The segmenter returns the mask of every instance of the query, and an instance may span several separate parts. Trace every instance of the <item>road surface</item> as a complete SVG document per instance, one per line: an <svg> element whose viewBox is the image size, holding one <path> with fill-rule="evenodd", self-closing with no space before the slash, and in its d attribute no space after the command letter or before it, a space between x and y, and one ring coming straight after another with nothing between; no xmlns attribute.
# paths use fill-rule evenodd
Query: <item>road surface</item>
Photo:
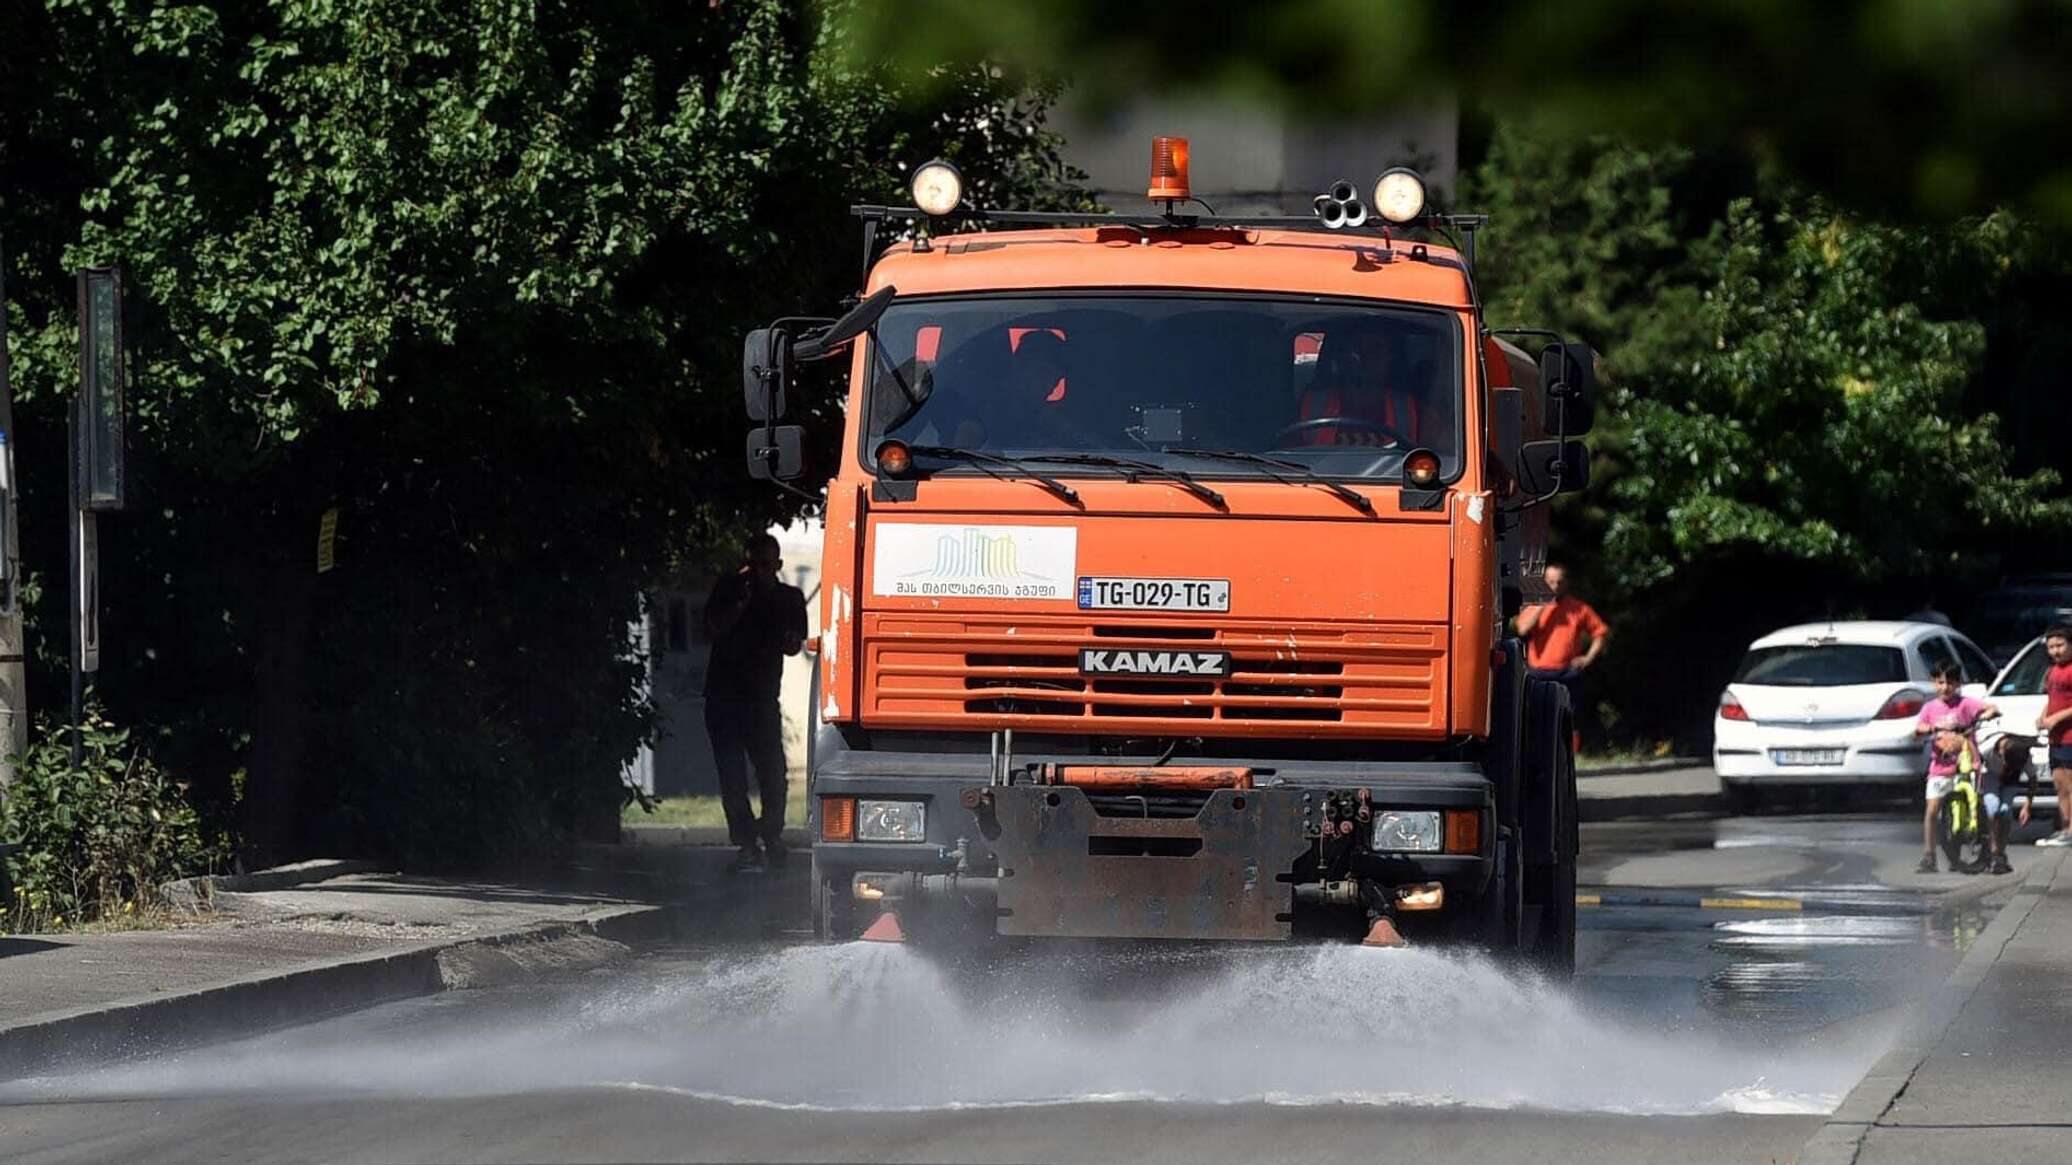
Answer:
<svg viewBox="0 0 2072 1165"><path fill-rule="evenodd" d="M1227 952L1067 949L1003 967L946 967L904 948L805 942L795 896L751 892L700 941L557 981L437 996L316 1022L288 1032L63 1078L0 1084L0 1159L25 1163L118 1160L442 1161L783 1160L1246 1162L1264 1160L1788 1161L1984 924L1993 900L1973 897L1922 915L1923 891L1963 881L1912 879L1917 822L1857 816L1588 825L1582 881L1607 895L1752 894L1815 902L1805 911L1607 905L1584 910L1577 982L1560 987L1518 979L1473 955L1330 948Z"/></svg>

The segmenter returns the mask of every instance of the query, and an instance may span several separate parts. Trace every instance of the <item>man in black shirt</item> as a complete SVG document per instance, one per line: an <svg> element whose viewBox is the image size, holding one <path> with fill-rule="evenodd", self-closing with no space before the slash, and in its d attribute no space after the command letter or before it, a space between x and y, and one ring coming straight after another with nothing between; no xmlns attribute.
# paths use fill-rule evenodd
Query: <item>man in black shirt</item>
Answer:
<svg viewBox="0 0 2072 1165"><path fill-rule="evenodd" d="M711 645L705 689L706 723L715 759L730 839L740 850L733 867L736 872L761 872L765 860L781 866L787 853L782 840L787 790L779 698L784 656L799 654L807 631L803 592L778 580L779 548L773 536L762 532L749 540L744 566L716 582L703 614ZM760 793L760 819L751 811L748 800L748 767L752 763Z"/></svg>

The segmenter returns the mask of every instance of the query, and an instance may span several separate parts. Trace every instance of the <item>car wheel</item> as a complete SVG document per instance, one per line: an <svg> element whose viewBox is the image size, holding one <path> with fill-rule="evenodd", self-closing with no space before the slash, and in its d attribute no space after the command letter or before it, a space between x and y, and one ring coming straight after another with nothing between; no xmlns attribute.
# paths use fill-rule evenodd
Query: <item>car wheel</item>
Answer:
<svg viewBox="0 0 2072 1165"><path fill-rule="evenodd" d="M1746 783L1723 783L1722 788L1726 807L1729 813L1736 816L1750 816L1759 810L1759 800L1756 788Z"/></svg>

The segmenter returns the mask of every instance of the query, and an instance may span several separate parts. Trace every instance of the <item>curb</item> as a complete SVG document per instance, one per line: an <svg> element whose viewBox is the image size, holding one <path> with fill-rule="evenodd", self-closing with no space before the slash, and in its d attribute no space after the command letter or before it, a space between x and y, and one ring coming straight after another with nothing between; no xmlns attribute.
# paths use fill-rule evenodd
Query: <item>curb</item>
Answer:
<svg viewBox="0 0 2072 1165"><path fill-rule="evenodd" d="M621 823L622 844L637 846L703 846L728 847L732 845L726 826L688 826L636 823ZM809 844L808 836L802 827L787 827L782 835L785 845L793 849L802 849Z"/></svg>
<svg viewBox="0 0 2072 1165"><path fill-rule="evenodd" d="M128 999L39 1017L0 1029L0 1081L159 1052L208 1041L251 1036L387 1002L435 993L477 981L480 963L526 966L558 944L582 944L595 956L597 940L625 945L656 940L673 930L673 909L662 906L624 906L581 920L548 922L393 951L263 973L185 992Z"/></svg>
<svg viewBox="0 0 2072 1165"><path fill-rule="evenodd" d="M1681 769L1710 767L1710 758L1690 757L1677 757L1602 766L1576 767L1577 778L1585 780L1598 776L1632 775Z"/></svg>
<svg viewBox="0 0 2072 1165"><path fill-rule="evenodd" d="M1864 915L1927 916L1942 908L1941 900L1883 902L1855 900L1761 896L1716 896L1692 894L1600 893L1578 893L1575 902L1580 907L1626 906L1631 907L1666 907L1740 911L1747 910L1786 912L1833 911Z"/></svg>
<svg viewBox="0 0 2072 1165"><path fill-rule="evenodd" d="M1727 814L1726 798L1721 793L1686 793L1680 794L1609 796L1579 796L1577 803L1580 822L1601 822L1632 818L1649 818L1683 815L1723 816Z"/></svg>
<svg viewBox="0 0 2072 1165"><path fill-rule="evenodd" d="M206 875L167 882L159 887L160 898L171 908L195 912L205 909L215 893L244 893L277 890L349 875L386 872L375 862L339 859L314 859L241 875Z"/></svg>
<svg viewBox="0 0 2072 1165"><path fill-rule="evenodd" d="M1998 913L1947 980L1925 1004L1925 1019L1876 1062L1802 1148L1797 1159L1800 1165L1853 1165L1870 1130L1897 1099L1935 1049L2014 936L2045 895L2064 864L2063 850L2048 863L2030 865L2011 899Z"/></svg>

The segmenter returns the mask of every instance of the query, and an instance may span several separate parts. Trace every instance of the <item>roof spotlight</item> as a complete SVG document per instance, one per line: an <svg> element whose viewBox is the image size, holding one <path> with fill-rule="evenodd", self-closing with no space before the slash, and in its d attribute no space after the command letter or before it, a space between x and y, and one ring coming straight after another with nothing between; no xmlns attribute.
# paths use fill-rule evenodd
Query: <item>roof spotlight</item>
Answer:
<svg viewBox="0 0 2072 1165"><path fill-rule="evenodd" d="M925 214L938 217L953 213L962 202L963 184L960 172L950 163L940 160L932 160L916 168L909 187L915 204Z"/></svg>
<svg viewBox="0 0 2072 1165"><path fill-rule="evenodd" d="M1426 186L1420 175L1406 167L1394 167L1384 172L1375 183L1373 200L1376 213L1386 221L1399 225L1411 222L1423 215L1426 203Z"/></svg>

